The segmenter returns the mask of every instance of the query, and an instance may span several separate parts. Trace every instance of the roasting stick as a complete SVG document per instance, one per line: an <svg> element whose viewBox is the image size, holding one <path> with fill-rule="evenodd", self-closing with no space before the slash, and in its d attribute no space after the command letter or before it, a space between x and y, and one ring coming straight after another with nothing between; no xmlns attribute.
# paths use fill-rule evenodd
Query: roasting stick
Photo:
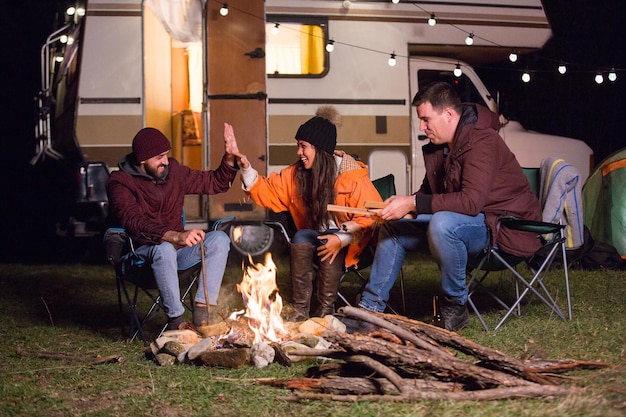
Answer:
<svg viewBox="0 0 626 417"><path fill-rule="evenodd" d="M207 312L207 325L208 323L208 319L210 312L208 292L206 274L205 257L204 240L201 240L200 244L201 252L201 265L203 281L203 288L205 297L205 301Z"/></svg>
<svg viewBox="0 0 626 417"><path fill-rule="evenodd" d="M373 215L377 215L380 210L386 206L386 202L368 201L364 201L364 208L350 207L331 204L327 204L327 210L333 212L342 212L356 214ZM415 218L410 213L406 215L405 214L404 218Z"/></svg>
<svg viewBox="0 0 626 417"><path fill-rule="evenodd" d="M378 210L372 210L365 208L360 208L343 206L331 204L327 204L327 211L338 212L343 212L347 213L360 214L371 215L376 214Z"/></svg>

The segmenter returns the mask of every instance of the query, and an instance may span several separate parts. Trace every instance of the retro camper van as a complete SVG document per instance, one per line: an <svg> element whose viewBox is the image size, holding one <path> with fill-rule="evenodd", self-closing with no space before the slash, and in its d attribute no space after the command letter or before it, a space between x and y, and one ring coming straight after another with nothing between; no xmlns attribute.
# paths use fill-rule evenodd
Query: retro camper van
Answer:
<svg viewBox="0 0 626 417"><path fill-rule="evenodd" d="M75 148L84 161L99 161L114 170L120 157L129 151L133 135L144 126L158 127L172 139L172 156L194 168L215 168L222 156L224 122L233 123L241 148L262 175L296 162L295 131L322 104L333 104L344 117L338 132L338 148L355 155L368 164L373 179L393 172L398 193L410 193L420 185L424 174L421 147L426 142L411 104L411 97L427 82L443 79L457 84L464 100L481 102L497 113L497 102L471 66L502 60L514 50L518 55L540 49L552 34L540 0L485 0L460 3L447 1L429 2L290 0L250 0L166 2L151 0L87 0L83 5L85 13L67 26L75 42L71 46L55 47L58 31L49 41L46 52L64 51L65 61L44 66L51 81L42 94L54 97L56 105L46 145L58 150ZM248 200L237 182L228 193L204 198L190 196L184 206L190 222L208 222L233 214L237 219L238 235L251 245L240 250L260 253L272 242L272 232L261 223L269 214ZM538 167L542 158L556 154L577 166L584 180L590 171L593 153L583 141L526 131L519 123L502 118L501 135L524 167ZM471 47L465 43L466 37L474 39Z"/></svg>

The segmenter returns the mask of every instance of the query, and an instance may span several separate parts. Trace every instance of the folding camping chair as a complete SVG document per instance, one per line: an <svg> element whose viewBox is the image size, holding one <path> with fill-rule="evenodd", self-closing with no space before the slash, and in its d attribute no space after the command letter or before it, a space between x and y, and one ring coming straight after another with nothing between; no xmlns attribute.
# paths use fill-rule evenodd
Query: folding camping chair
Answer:
<svg viewBox="0 0 626 417"><path fill-rule="evenodd" d="M125 327L122 323L122 332L128 334L128 338L132 342L138 337L143 341L144 345L148 344L144 331L145 325L154 317L155 313L164 308L156 282L150 266L135 253L135 247L131 239L123 228L110 228L105 231L104 239L106 255L109 262L115 269L119 311L122 317L127 315L124 310L128 309L128 317L122 321L129 320L128 333L124 332ZM179 270L178 275L181 286L181 301L187 310L193 311L193 289L202 271L202 263L199 259L195 264L187 269ZM234 215L214 221L211 230L220 230L225 224L234 220ZM141 313L139 303L142 296L147 296L150 306L145 313ZM167 322L161 329L157 337L161 335L167 327Z"/></svg>
<svg viewBox="0 0 626 417"><path fill-rule="evenodd" d="M494 246L490 247L478 257L468 259L468 285L469 289L468 302L485 330L490 330L479 311L472 297L480 292L484 292L506 310L505 314L495 326L494 330L499 328L512 314L522 315L521 306L523 300L532 301L531 295L537 297L553 312L562 319L572 318L570 289L566 253L566 226L555 223L517 219L510 216L503 216L499 222L499 227L508 228L535 233L542 240L543 244L532 259L526 259L503 252ZM555 299L548 290L544 282L554 260L559 253L562 255L567 307L567 317L560 309ZM508 304L491 291L486 288L484 281L490 273L498 271L508 271L512 272L515 289L515 299L512 304ZM531 189L536 192L538 183L537 169L523 169L531 185ZM522 263L527 263L528 274L522 272L522 268L515 268Z"/></svg>

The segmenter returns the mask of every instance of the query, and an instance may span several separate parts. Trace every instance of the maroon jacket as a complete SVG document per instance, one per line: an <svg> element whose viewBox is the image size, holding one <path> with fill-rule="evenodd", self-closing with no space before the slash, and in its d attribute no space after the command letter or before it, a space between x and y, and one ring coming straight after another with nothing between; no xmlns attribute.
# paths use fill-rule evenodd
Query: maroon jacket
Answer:
<svg viewBox="0 0 626 417"><path fill-rule="evenodd" d="M490 230L493 242L497 243L504 251L513 255L528 257L535 253L540 246L540 242L536 234L497 227L498 216L509 215L528 220L541 220L541 207L537 198L532 192L528 181L514 155L509 149L497 132L500 126L498 116L483 106L466 103L463 107L463 113L447 156L445 146L428 144L423 147L426 175L416 198L418 213L433 213L439 211L451 211L473 216L484 212L486 223Z"/></svg>
<svg viewBox="0 0 626 417"><path fill-rule="evenodd" d="M170 230L177 231L184 231L182 215L185 194L217 194L229 190L238 170L222 161L218 169L207 171L194 170L179 164L174 158L170 158L165 178L157 181L141 171L137 165L132 162L134 159L130 153L119 161L119 171L112 172L106 184L110 212L116 222L127 231L137 246L148 244L161 244L164 233Z"/></svg>

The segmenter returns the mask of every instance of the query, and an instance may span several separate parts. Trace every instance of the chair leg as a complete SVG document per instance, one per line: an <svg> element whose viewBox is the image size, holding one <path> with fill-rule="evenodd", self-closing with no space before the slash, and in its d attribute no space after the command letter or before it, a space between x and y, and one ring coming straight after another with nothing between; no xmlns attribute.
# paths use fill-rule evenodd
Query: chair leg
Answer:
<svg viewBox="0 0 626 417"><path fill-rule="evenodd" d="M136 307L139 291L139 287L135 286L132 299L125 284L121 278L117 280L118 290L122 290L128 306L130 318L129 323L129 329L128 336L131 343L138 335L141 339L147 347L147 341L143 333L141 321L139 319ZM122 301L121 294L119 294L118 298L120 313L123 315Z"/></svg>
<svg viewBox="0 0 626 417"><path fill-rule="evenodd" d="M467 285L469 289L467 301L471 308L474 313L479 320L485 331L489 331L489 328L484 319L482 315L479 311L472 299L473 294L476 290L482 286L482 283L488 274L488 272L484 273L481 277L477 279L480 270L478 267L471 276L469 281ZM478 266L482 266L483 262Z"/></svg>
<svg viewBox="0 0 626 417"><path fill-rule="evenodd" d="M352 305L341 292L342 291L338 291L337 294L338 298L347 306L353 307L352 306ZM341 284L344 280L346 276L349 271L347 270L345 270L340 278L340 287L341 285Z"/></svg>
<svg viewBox="0 0 626 417"><path fill-rule="evenodd" d="M542 281L546 273L546 267L554 256L557 247L555 246L540 267L531 281L528 281L512 267L507 268L514 274L517 279L516 282L522 283L526 287L522 292L515 302L506 313L494 329L495 330L499 328L519 305L528 292L531 292L536 296L557 315L564 320L565 317L554 300L550 295ZM546 295L545 298L534 286L535 284L539 285ZM503 263L504 261L496 251L494 255L499 258L500 258Z"/></svg>
<svg viewBox="0 0 626 417"><path fill-rule="evenodd" d="M403 268L401 268L400 273L400 281L401 295L402 309L403 315L407 316L406 315L406 305L405 292L404 279Z"/></svg>
<svg viewBox="0 0 626 417"><path fill-rule="evenodd" d="M563 261L563 266L565 278L566 292L568 315L569 320L572 320L571 295L570 292L569 279L568 270L568 266L566 254L566 249L564 244L561 244Z"/></svg>

